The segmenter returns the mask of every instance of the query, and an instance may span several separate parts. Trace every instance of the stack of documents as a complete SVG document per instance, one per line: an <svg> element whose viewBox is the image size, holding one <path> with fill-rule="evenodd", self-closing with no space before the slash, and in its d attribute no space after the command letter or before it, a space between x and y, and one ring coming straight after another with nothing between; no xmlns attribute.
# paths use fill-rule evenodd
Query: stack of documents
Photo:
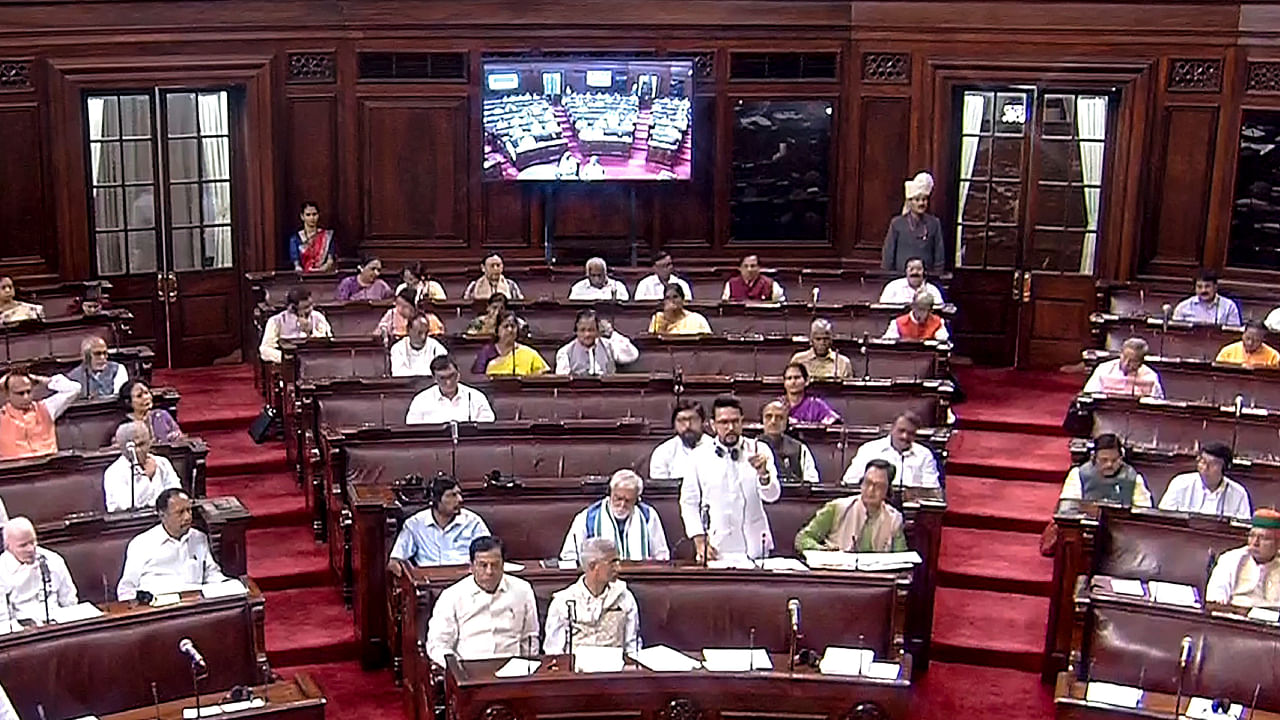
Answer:
<svg viewBox="0 0 1280 720"><path fill-rule="evenodd" d="M1188 607L1200 607L1197 589L1189 585L1152 580L1147 583L1153 601L1157 603Z"/></svg>
<svg viewBox="0 0 1280 720"><path fill-rule="evenodd" d="M858 676L864 674L866 669L874 661L874 651L869 649L849 648L832 646L827 648L819 664L820 673L834 675Z"/></svg>
<svg viewBox="0 0 1280 720"><path fill-rule="evenodd" d="M541 661L522 658L511 658L508 662L495 672L494 676L500 678L512 678L525 677L533 674L541 666Z"/></svg>
<svg viewBox="0 0 1280 720"><path fill-rule="evenodd" d="M881 572L908 569L920 563L922 559L916 551L881 553L848 553L839 551L809 550L804 553L805 559L809 566L816 569L847 570L858 570L870 572Z"/></svg>
<svg viewBox="0 0 1280 720"><path fill-rule="evenodd" d="M703 650L703 667L712 672L744 672L752 670L771 670L773 665L766 649L707 648Z"/></svg>
<svg viewBox="0 0 1280 720"><path fill-rule="evenodd" d="M599 672L619 672L623 670L624 664L623 652L621 647L608 647L584 645L574 647L574 669L578 672L594 673Z"/></svg>
<svg viewBox="0 0 1280 720"><path fill-rule="evenodd" d="M67 623L101 617L104 613L91 603L83 602L76 605L63 608L50 606L50 615L53 623Z"/></svg>
<svg viewBox="0 0 1280 720"><path fill-rule="evenodd" d="M248 591L245 585L238 579L232 578L219 583L205 585L201 587L201 592L204 599L213 599L227 597L238 597L246 595Z"/></svg>
<svg viewBox="0 0 1280 720"><path fill-rule="evenodd" d="M1086 701L1128 708L1137 708L1143 697L1143 690L1139 688L1095 681L1088 683L1086 690Z"/></svg>
<svg viewBox="0 0 1280 720"><path fill-rule="evenodd" d="M1110 578L1109 583L1111 592L1121 595L1136 597L1145 597L1146 593L1142 581L1134 579L1114 578Z"/></svg>
<svg viewBox="0 0 1280 720"><path fill-rule="evenodd" d="M774 572L807 572L809 569L805 564L795 558L781 557L772 557L763 559L760 564L763 569Z"/></svg>
<svg viewBox="0 0 1280 720"><path fill-rule="evenodd" d="M657 672L688 672L699 668L702 664L697 660L666 645L657 645L644 648L636 652L629 654L631 658L649 670Z"/></svg>

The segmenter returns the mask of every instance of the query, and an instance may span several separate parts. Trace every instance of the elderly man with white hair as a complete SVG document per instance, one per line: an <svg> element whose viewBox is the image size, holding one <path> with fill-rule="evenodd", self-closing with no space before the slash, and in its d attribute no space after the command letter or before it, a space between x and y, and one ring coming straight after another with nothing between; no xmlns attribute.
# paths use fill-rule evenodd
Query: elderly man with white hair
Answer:
<svg viewBox="0 0 1280 720"><path fill-rule="evenodd" d="M940 220L927 212L934 185L934 178L928 172L922 172L904 183L905 202L902 213L891 220L885 239L882 258L882 268L905 273L907 261L911 258L922 259L926 271L939 275L945 268L945 251Z"/></svg>
<svg viewBox="0 0 1280 720"><path fill-rule="evenodd" d="M573 285L569 294L569 300L582 301L606 301L625 302L631 298L625 284L608 276L608 270L606 262L601 257L593 257L587 261L585 267L586 277Z"/></svg>
<svg viewBox="0 0 1280 720"><path fill-rule="evenodd" d="M121 455L105 469L103 478L107 512L114 512L151 508L162 491L171 488L181 488L181 482L168 459L151 453L153 438L148 424L135 421L121 424L115 434L115 447L120 449Z"/></svg>
<svg viewBox="0 0 1280 720"><path fill-rule="evenodd" d="M807 369L811 378L827 378L844 379L853 377L852 363L848 357L836 351L833 346L833 330L830 321L824 318L817 318L812 321L809 334L810 349L793 354L788 364L801 364Z"/></svg>
<svg viewBox="0 0 1280 720"><path fill-rule="evenodd" d="M640 651L638 604L625 582L618 578L620 562L618 550L613 541L604 537L594 537L584 543L579 561L583 573L575 583L553 594L547 612L543 653L550 655L566 653L572 647L603 647L620 648L627 653Z"/></svg>
<svg viewBox="0 0 1280 720"><path fill-rule="evenodd" d="M5 551L0 556L0 589L5 595L6 607L11 617L26 618L43 623L46 618L46 596L50 615L58 608L78 605L77 589L65 562L59 554L38 546L36 529L28 518L19 516L11 519L5 527Z"/></svg>
<svg viewBox="0 0 1280 720"><path fill-rule="evenodd" d="M593 503L574 517L563 544L559 559L572 562L578 559L581 547L590 539L600 537L612 539L616 545L621 559L631 561L657 560L665 561L671 558L662 522L656 509L640 500L643 489L643 480L638 474L628 469L620 469L611 476L609 487L609 495Z"/></svg>
<svg viewBox="0 0 1280 720"><path fill-rule="evenodd" d="M81 385L79 398L117 397L120 390L129 379L128 371L123 365L109 359L109 349L105 340L97 336L91 336L82 340L81 349L82 362L62 376Z"/></svg>
<svg viewBox="0 0 1280 720"><path fill-rule="evenodd" d="M1150 347L1143 338L1131 337L1123 342L1120 358L1101 363L1093 372L1083 388L1084 394L1103 394L1115 396L1147 396L1157 399L1164 399L1164 394L1158 373L1143 363Z"/></svg>
<svg viewBox="0 0 1280 720"><path fill-rule="evenodd" d="M890 321L882 338L889 339L922 340L935 340L941 342L949 341L949 334L942 318L933 312L934 300L930 294L924 291L918 291L912 300L908 312Z"/></svg>

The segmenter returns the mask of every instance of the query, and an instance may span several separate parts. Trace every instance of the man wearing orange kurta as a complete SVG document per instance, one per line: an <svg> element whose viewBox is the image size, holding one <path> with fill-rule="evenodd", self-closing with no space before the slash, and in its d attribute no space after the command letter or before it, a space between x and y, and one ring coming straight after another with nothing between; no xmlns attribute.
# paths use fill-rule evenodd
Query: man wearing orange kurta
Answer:
<svg viewBox="0 0 1280 720"><path fill-rule="evenodd" d="M52 379L16 370L4 376L2 382L7 401L0 411L0 460L52 454L58 452L55 425L56 420L80 391L80 384L61 376ZM34 393L44 386L55 393L43 400L34 400Z"/></svg>
<svg viewBox="0 0 1280 720"><path fill-rule="evenodd" d="M1262 324L1250 321L1246 324L1240 341L1226 345L1218 353L1215 363L1236 364L1252 368L1280 368L1280 353L1265 343L1266 329Z"/></svg>

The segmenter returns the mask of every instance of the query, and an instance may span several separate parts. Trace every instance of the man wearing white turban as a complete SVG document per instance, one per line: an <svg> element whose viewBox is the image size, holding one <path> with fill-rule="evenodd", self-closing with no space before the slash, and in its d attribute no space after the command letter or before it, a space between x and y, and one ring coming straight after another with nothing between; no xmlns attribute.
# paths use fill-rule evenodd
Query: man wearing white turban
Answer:
<svg viewBox="0 0 1280 720"><path fill-rule="evenodd" d="M882 267L902 273L909 258L917 257L924 261L926 271L936 276L945 270L945 253L940 222L937 217L926 212L934 185L934 178L928 172L920 172L913 178L905 182L905 201L902 214L893 218L889 225L883 252Z"/></svg>

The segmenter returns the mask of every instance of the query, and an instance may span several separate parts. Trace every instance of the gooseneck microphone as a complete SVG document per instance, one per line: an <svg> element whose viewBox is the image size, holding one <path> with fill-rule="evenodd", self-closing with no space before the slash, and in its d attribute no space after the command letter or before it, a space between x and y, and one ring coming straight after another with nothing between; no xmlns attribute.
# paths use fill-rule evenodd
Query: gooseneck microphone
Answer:
<svg viewBox="0 0 1280 720"><path fill-rule="evenodd" d="M178 651L188 659L193 668L197 669L202 672L207 671L207 663L198 649L190 638L182 638L178 644Z"/></svg>
<svg viewBox="0 0 1280 720"><path fill-rule="evenodd" d="M576 604L576 600L566 600L566 610L568 622L567 637L567 652L570 656L570 665L571 671L574 667L574 661L573 661L575 626L577 621Z"/></svg>
<svg viewBox="0 0 1280 720"><path fill-rule="evenodd" d="M1193 643L1191 636L1187 635L1181 639L1174 709L1175 716L1181 715L1181 704L1186 667L1190 659Z"/></svg>
<svg viewBox="0 0 1280 720"><path fill-rule="evenodd" d="M788 599L786 604L790 628L789 639L789 653L788 668L789 672L794 672L796 659L798 652L798 640L800 633L800 622L801 606L798 598L793 597Z"/></svg>
<svg viewBox="0 0 1280 720"><path fill-rule="evenodd" d="M51 581L51 574L45 557L37 553L37 561L41 577L42 585L42 593L44 602L45 616L45 625L51 624L51 618L49 602L49 593Z"/></svg>

